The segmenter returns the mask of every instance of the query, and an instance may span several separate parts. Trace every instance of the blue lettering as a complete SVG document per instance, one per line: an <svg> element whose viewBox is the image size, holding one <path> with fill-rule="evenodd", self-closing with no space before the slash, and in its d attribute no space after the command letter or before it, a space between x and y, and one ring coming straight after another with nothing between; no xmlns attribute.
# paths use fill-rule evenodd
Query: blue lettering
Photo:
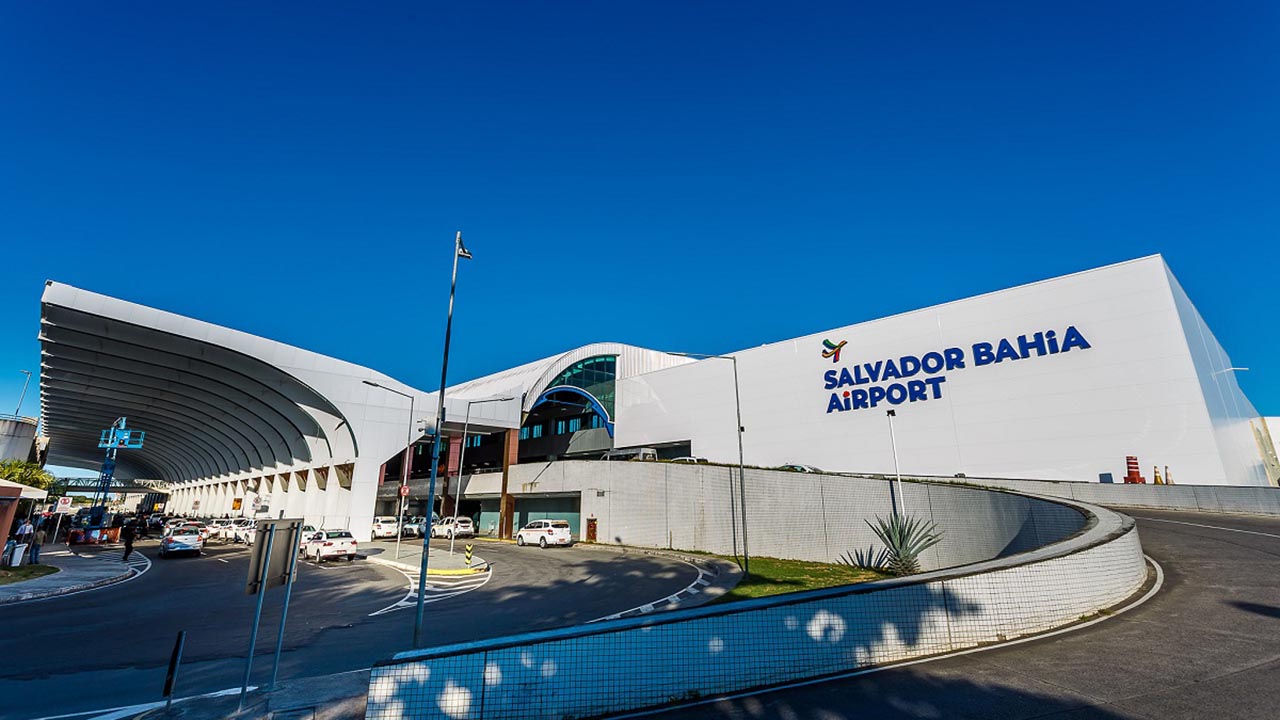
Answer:
<svg viewBox="0 0 1280 720"><path fill-rule="evenodd" d="M975 366L983 366L995 362L995 357L992 351L993 347L990 343L981 342L973 345L973 356Z"/></svg>
<svg viewBox="0 0 1280 720"><path fill-rule="evenodd" d="M949 348L944 350L944 354L946 361L946 368L948 371L956 369L961 369L965 368L964 354L962 349L958 348ZM977 362L975 357L975 365L982 364ZM990 345L987 345L987 349L990 350Z"/></svg>
<svg viewBox="0 0 1280 720"><path fill-rule="evenodd" d="M835 388L838 386L837 373L835 370L829 370L824 373L824 389L830 390Z"/></svg>
<svg viewBox="0 0 1280 720"><path fill-rule="evenodd" d="M1091 346L1081 333L1073 326L1069 326L1065 332L1062 342L1061 352L1066 352L1073 348L1089 349Z"/></svg>
<svg viewBox="0 0 1280 720"><path fill-rule="evenodd" d="M1036 356L1042 356L1046 354L1046 350L1044 340L1043 333L1037 331L1030 342L1025 334L1018 337L1018 346L1021 358L1025 359L1030 356L1032 350L1036 350Z"/></svg>
<svg viewBox="0 0 1280 720"><path fill-rule="evenodd" d="M869 382L879 382L881 369L883 365L883 361L878 361L873 365L869 363L864 363L864 366L867 371Z"/></svg>
<svg viewBox="0 0 1280 720"><path fill-rule="evenodd" d="M937 352L929 352L923 358L921 364L925 373L932 374L939 372L942 368L944 363L943 356Z"/></svg>
<svg viewBox="0 0 1280 720"><path fill-rule="evenodd" d="M901 373L900 377L904 378L908 378L917 374L921 367L921 361L917 358L913 356L903 356L899 361L899 368Z"/></svg>
<svg viewBox="0 0 1280 720"><path fill-rule="evenodd" d="M887 399L891 404L896 405L903 403L907 397L907 389L903 384L895 383L887 388Z"/></svg>
<svg viewBox="0 0 1280 720"><path fill-rule="evenodd" d="M876 386L870 388L868 392L869 400L869 405L874 408L880 401L885 399L886 395L886 390L882 387Z"/></svg>
<svg viewBox="0 0 1280 720"><path fill-rule="evenodd" d="M1059 346L1056 337L1056 332L1050 329L1046 334L1046 338L1050 355L1059 353Z"/></svg>
<svg viewBox="0 0 1280 720"><path fill-rule="evenodd" d="M850 374L848 368L842 368L839 381L836 387L842 387L856 384L853 377Z"/></svg>
<svg viewBox="0 0 1280 720"><path fill-rule="evenodd" d="M834 411L842 411L845 409L840 396L838 393L832 393L829 402L828 407L826 412L829 414Z"/></svg>
<svg viewBox="0 0 1280 720"><path fill-rule="evenodd" d="M897 366L891 358L885 362L884 370L881 379L884 380L894 379L902 377Z"/></svg>
<svg viewBox="0 0 1280 720"><path fill-rule="evenodd" d="M852 391L852 409L864 409L868 407L868 393L866 389L859 388Z"/></svg>
<svg viewBox="0 0 1280 720"><path fill-rule="evenodd" d="M908 384L909 401L914 402L927 400L925 381L919 380L911 380Z"/></svg>
<svg viewBox="0 0 1280 720"><path fill-rule="evenodd" d="M941 386L946 380L945 376L939 376L926 379L922 381L932 388L933 392L932 399L939 399L942 397Z"/></svg>
<svg viewBox="0 0 1280 720"><path fill-rule="evenodd" d="M1012 344L1006 339L1001 339L997 348L995 362L998 363L1007 359L1014 360L1020 359Z"/></svg>
<svg viewBox="0 0 1280 720"><path fill-rule="evenodd" d="M855 380L854 384L857 385L867 384L867 380L862 373L862 365L855 365L853 369L853 376Z"/></svg>

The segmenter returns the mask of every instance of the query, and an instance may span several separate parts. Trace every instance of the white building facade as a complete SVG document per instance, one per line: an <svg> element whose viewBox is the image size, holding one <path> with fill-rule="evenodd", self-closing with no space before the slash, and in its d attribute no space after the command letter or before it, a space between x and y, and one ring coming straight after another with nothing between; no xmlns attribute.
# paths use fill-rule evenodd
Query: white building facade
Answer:
<svg viewBox="0 0 1280 720"><path fill-rule="evenodd" d="M903 474L1124 482L1127 456L1136 456L1145 481L1154 482L1154 468L1184 484L1276 485L1275 468L1268 468L1265 444L1258 440L1262 419L1239 388L1231 362L1160 256L1153 256L734 353L740 384L745 463L761 467L802 462L833 471L895 472L887 414L892 409L899 459ZM727 360L709 360L618 382L618 446L655 446L688 440L692 453L721 463L738 461L733 369Z"/></svg>

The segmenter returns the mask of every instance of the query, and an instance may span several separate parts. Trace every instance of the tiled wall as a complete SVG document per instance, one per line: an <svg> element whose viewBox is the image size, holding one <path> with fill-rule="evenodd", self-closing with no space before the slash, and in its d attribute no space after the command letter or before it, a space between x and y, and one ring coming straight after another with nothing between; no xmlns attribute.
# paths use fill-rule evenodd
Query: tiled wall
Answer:
<svg viewBox="0 0 1280 720"><path fill-rule="evenodd" d="M366 717L372 720L415 718L570 718L622 711L856 669L1005 640L1059 626L1119 603L1141 587L1147 573L1136 529L1131 519L1099 508L1089 529L1067 540L1017 556L909 578L739 602L403 654L373 669ZM938 513L940 495L931 498Z"/></svg>

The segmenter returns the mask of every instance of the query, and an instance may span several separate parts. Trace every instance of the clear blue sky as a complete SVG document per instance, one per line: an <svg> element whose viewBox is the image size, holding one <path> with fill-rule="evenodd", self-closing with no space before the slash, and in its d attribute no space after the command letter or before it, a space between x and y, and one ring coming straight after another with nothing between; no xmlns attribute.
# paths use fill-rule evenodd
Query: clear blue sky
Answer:
<svg viewBox="0 0 1280 720"><path fill-rule="evenodd" d="M25 369L38 366L38 298L47 277L373 366L423 389L436 385L453 232L461 228L477 259L463 267L450 378L459 381L600 339L663 349L724 352L1157 252L1163 253L1237 365L1253 367L1240 380L1261 412L1280 415L1277 228L1280 224L1280 6L1275 3L1102 3L901 4L587 3L78 3L0 5L0 412L12 411Z"/></svg>

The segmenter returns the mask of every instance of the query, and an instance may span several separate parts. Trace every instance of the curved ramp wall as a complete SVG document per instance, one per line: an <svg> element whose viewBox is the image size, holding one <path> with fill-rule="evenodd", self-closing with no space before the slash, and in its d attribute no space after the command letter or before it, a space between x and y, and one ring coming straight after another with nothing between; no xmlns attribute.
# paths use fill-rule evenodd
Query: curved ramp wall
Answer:
<svg viewBox="0 0 1280 720"><path fill-rule="evenodd" d="M372 720L411 718L578 718L655 706L680 700L779 684L995 643L1061 626L1125 600L1143 585L1147 571L1133 520L1108 510L1072 503L1072 509L1088 518L1083 532L1028 552L906 578L753 600L405 653L373 667L366 717ZM1032 505L1051 501L1025 498Z"/></svg>
<svg viewBox="0 0 1280 720"><path fill-rule="evenodd" d="M834 563L844 555L879 543L866 521L891 516L898 501L896 485L885 479L747 469L741 484L736 467L638 462L563 461L513 466L510 487L517 497L581 494L581 518L596 518L599 542L736 555L742 548L744 514L749 555ZM901 485L905 512L933 520L949 540L925 553L921 560L924 570L955 566L1019 552L1064 538L1084 528L1085 515L1071 506L1033 501L1027 496L959 485L908 482ZM497 498L501 488L500 472L463 478L464 496Z"/></svg>

